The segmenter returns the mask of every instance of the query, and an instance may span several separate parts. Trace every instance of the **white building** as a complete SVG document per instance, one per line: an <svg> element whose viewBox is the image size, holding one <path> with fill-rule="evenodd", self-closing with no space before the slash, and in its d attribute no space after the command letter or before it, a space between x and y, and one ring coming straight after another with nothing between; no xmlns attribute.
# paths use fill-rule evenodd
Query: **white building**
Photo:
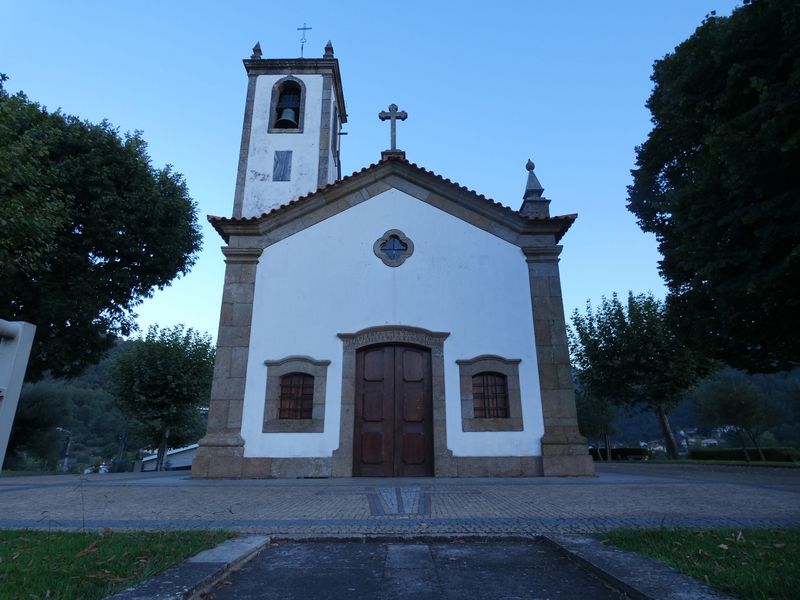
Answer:
<svg viewBox="0 0 800 600"><path fill-rule="evenodd" d="M528 161L528 182L520 211L512 210L407 161L402 150L383 151L380 161L348 177L340 178L338 131L347 118L338 63L329 42L322 59L262 59L259 45L244 63L249 79L233 217L208 217L225 242L226 271L208 428L192 467L192 477L232 477L586 475L594 472L584 439L578 434L558 270L559 242L576 216L549 217L549 203ZM404 116L391 106L392 119Z"/></svg>
<svg viewBox="0 0 800 600"><path fill-rule="evenodd" d="M186 446L167 450L164 457L164 470L188 470L191 466L197 452L198 444L192 444ZM157 453L151 453L141 458L141 471L156 471Z"/></svg>

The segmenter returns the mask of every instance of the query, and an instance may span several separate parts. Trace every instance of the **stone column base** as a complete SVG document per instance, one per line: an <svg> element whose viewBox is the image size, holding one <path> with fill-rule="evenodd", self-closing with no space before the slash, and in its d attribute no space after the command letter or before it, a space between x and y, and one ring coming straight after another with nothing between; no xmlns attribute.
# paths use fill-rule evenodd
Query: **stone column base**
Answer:
<svg viewBox="0 0 800 600"><path fill-rule="evenodd" d="M559 455L543 456L542 460L544 476L549 477L582 476L588 476L590 477L595 475L594 464L592 457L588 454L584 455Z"/></svg>
<svg viewBox="0 0 800 600"><path fill-rule="evenodd" d="M543 472L545 477L572 476L594 476L595 472L593 459L589 454L586 439L579 432L577 426L552 426L542 438L542 456Z"/></svg>
<svg viewBox="0 0 800 600"><path fill-rule="evenodd" d="M192 478L214 479L219 478L241 478L243 467L243 450L244 442L239 434L210 434L200 440L197 455L193 461L191 470Z"/></svg>

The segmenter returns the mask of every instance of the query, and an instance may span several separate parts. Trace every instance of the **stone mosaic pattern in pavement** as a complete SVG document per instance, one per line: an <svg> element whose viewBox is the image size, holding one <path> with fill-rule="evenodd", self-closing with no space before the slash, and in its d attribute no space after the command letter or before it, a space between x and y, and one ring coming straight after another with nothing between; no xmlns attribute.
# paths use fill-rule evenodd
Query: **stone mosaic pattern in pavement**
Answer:
<svg viewBox="0 0 800 600"><path fill-rule="evenodd" d="M269 534L300 535L387 535L588 533L619 527L800 527L800 469L638 464L599 465L597 478L369 479L279 480L191 480L186 472L0 478L0 528L135 529L163 529L220 528Z"/></svg>

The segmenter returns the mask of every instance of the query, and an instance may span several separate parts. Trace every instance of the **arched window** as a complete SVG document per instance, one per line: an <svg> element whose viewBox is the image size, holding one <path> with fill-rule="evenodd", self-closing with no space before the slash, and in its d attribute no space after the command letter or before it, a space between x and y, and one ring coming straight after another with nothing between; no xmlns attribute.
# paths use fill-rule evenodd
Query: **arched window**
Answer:
<svg viewBox="0 0 800 600"><path fill-rule="evenodd" d="M303 125L305 94L305 88L301 80L292 77L288 77L276 83L272 91L269 125L269 131L277 133L302 133Z"/></svg>
<svg viewBox="0 0 800 600"><path fill-rule="evenodd" d="M472 381L474 409L474 418L509 418L506 376L495 372L482 372L472 376Z"/></svg>
<svg viewBox="0 0 800 600"><path fill-rule="evenodd" d="M278 417L280 419L311 419L313 407L314 377L308 374L295 372L281 376Z"/></svg>

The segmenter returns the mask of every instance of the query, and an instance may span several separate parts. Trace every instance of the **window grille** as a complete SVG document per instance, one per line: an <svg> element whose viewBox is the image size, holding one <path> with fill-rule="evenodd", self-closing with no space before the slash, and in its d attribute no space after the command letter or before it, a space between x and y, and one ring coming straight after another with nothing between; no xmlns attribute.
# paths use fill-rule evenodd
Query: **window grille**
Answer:
<svg viewBox="0 0 800 600"><path fill-rule="evenodd" d="M474 375L472 379L474 408L474 418L508 418L508 400L506 378L503 374L485 372Z"/></svg>
<svg viewBox="0 0 800 600"><path fill-rule="evenodd" d="M314 376L302 373L291 373L282 376L280 382L279 419L312 419Z"/></svg>

